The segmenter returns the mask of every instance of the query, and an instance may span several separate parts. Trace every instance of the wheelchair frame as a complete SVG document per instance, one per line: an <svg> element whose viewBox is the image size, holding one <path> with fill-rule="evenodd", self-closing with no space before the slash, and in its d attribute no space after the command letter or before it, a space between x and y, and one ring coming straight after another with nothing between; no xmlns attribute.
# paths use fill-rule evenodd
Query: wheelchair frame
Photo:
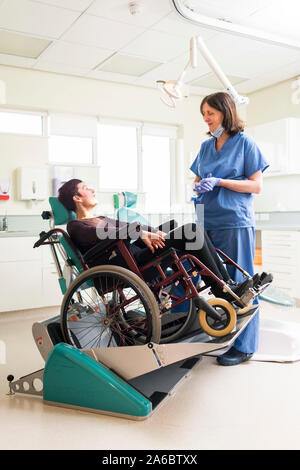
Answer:
<svg viewBox="0 0 300 470"><path fill-rule="evenodd" d="M176 250L171 248L162 253L143 266L139 268L124 241L124 236L130 231L127 226L119 231L117 235L119 239L115 240L108 239L102 240L101 244L95 246L82 255L76 247L69 236L63 229L57 228L53 228L49 232L40 234L40 239L35 243L34 247L49 244L51 248L53 257L55 262L63 295L66 293L67 287L64 282L62 270L55 248L55 244L61 244L60 240L56 239L59 233L68 244L69 248L69 254L65 246L66 256L65 262L76 266L78 272L88 271L90 263L95 256L101 256L117 248L122 256L129 270L133 272L147 284L158 299L160 294L166 299L158 306L162 315L169 311L190 300L194 299L196 306L201 309L202 314L210 316L213 319L220 322L222 318L221 314L208 302L203 297L199 297L199 293L209 288L205 285L197 289L192 281L192 276L203 275L208 276L212 278L221 286L224 291L229 293L238 301L241 299L220 279L199 260L194 255L188 254L178 256ZM169 293L163 290L174 283L179 283L185 290L184 295L179 297L173 293ZM143 276L151 267L157 270L157 275L161 280L154 282L147 283ZM250 275L239 266L224 253L217 249L215 250L225 259L225 263L233 265L242 272L244 276L250 277ZM171 257L173 273L168 275L166 273L167 269L162 269L160 264L166 257ZM186 269L183 264L185 260L189 263L190 268ZM233 314L229 312L229 321ZM80 267L76 261L76 258L80 262ZM223 334L215 334L220 337ZM208 331L213 331L209 327Z"/></svg>
<svg viewBox="0 0 300 470"><path fill-rule="evenodd" d="M135 420L146 419L172 394L179 383L186 377L199 362L201 355L215 353L216 355L231 345L257 312L256 306L246 314L238 318L235 331L222 338L210 338L206 333L198 331L175 343L157 344L152 342L142 345L115 347L78 349L66 344L59 338L55 338L48 327L58 321L59 316L40 322L34 323L32 330L35 343L46 363L45 368L22 377L15 381L12 375L8 376L10 395L18 393L43 397L43 401L47 404L111 415ZM165 287L182 275L190 299L207 287L197 290L192 281L189 272L200 266L199 273L212 274L198 259L191 255L178 256L175 250L171 249L148 263L139 270L123 240L114 241L108 240L101 252L116 245L129 261L131 269L140 277L150 267L156 267L161 280L156 285L157 290ZM49 244L61 279L63 274L55 246L59 242L58 235L64 236L70 244L70 248L78 258L80 264L75 267L79 272L88 271L88 259L98 250L93 248L83 257L76 248L65 231L57 227L46 233L42 233L35 247ZM178 270L168 277L161 267L160 262L171 253ZM187 258L191 264L191 270L186 270L182 264ZM38 380L42 382L42 389L37 389L34 383ZM67 291L67 286L60 282L62 292ZM72 262L72 252L66 255ZM224 254L227 264L232 261Z"/></svg>

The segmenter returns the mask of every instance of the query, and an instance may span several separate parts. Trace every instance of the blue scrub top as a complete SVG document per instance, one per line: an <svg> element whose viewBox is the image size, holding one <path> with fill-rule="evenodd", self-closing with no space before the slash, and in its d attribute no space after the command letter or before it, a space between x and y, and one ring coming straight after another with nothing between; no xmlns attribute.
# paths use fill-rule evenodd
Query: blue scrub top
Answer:
<svg viewBox="0 0 300 470"><path fill-rule="evenodd" d="M256 144L252 138L243 132L241 132L231 137L224 143L219 152L216 151L216 138L210 138L202 143L199 153L190 168L194 173L202 179L211 176L224 179L241 180L245 180L255 173L260 170L263 172L267 169L269 165ZM232 228L255 227L255 221L253 203L253 194L236 192L223 187L216 186L213 190L199 195L195 203L204 204L204 226L206 230L211 230Z"/></svg>

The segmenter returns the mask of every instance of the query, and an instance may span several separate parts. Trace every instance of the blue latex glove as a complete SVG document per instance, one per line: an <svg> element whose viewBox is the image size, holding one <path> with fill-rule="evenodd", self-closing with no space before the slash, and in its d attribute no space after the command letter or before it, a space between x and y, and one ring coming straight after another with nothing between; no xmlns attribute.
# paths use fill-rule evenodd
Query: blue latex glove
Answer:
<svg viewBox="0 0 300 470"><path fill-rule="evenodd" d="M213 190L214 187L219 185L221 178L209 177L207 178L203 178L200 182L195 184L194 190L199 194L200 194Z"/></svg>

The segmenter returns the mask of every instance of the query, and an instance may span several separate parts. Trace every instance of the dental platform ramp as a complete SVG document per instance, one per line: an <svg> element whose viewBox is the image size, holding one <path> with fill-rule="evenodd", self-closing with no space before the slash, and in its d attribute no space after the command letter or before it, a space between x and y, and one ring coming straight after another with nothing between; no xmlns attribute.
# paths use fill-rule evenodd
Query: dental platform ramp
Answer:
<svg viewBox="0 0 300 470"><path fill-rule="evenodd" d="M59 330L59 317L53 317L34 324L32 329L35 343L45 361L45 368L14 380L13 375L8 375L10 400L16 394L34 395L36 399L42 398L45 404L120 417L135 420L143 420L149 418L190 374L199 363L202 355L231 346L256 313L255 307L246 314L238 318L235 331L223 337L210 337L200 329L192 331L177 342L165 344L148 343L143 345L104 347L81 349L64 343Z"/></svg>
<svg viewBox="0 0 300 470"><path fill-rule="evenodd" d="M44 385L43 398L46 403L60 406L76 408L107 414L120 415L124 417L130 417L134 419L144 419L151 413L152 409L151 401L145 397L105 366L91 358L86 354L71 346L63 343L60 343L53 348L46 363L44 374Z"/></svg>

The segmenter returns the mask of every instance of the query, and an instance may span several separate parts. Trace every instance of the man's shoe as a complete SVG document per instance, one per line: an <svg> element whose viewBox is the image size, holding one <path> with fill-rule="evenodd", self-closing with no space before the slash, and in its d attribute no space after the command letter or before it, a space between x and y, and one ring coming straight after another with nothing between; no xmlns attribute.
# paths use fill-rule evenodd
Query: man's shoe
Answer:
<svg viewBox="0 0 300 470"><path fill-rule="evenodd" d="M228 366L236 365L249 360L253 355L252 353L244 353L240 351L239 351L233 347L232 347L225 353L217 357L217 361L219 365Z"/></svg>

